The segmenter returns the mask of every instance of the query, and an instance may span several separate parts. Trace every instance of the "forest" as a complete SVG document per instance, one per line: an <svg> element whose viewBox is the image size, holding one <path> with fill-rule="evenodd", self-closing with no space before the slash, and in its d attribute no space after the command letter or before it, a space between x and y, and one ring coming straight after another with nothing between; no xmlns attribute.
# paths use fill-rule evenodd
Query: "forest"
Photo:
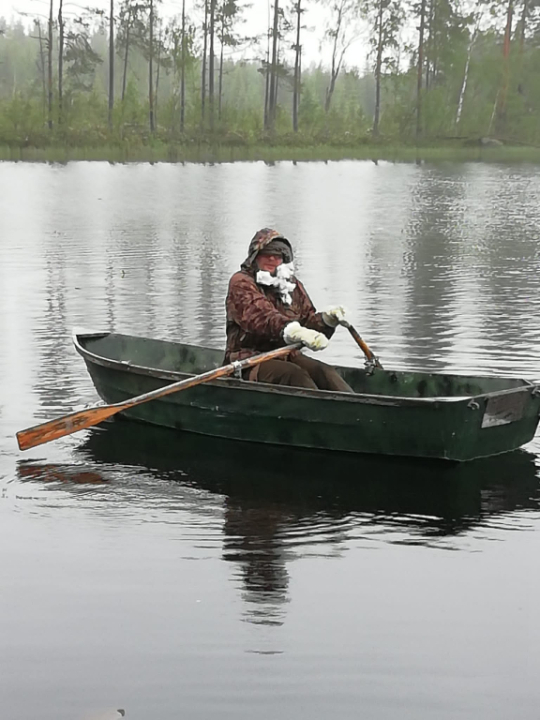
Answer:
<svg viewBox="0 0 540 720"><path fill-rule="evenodd" d="M62 0L48 0L14 19L0 19L0 147L15 149L77 148L118 150L125 158L149 148L161 148L170 159L182 158L189 149L212 148L288 147L314 149L324 146L339 148L345 155L356 148L391 145L409 147L450 145L457 147L488 145L540 146L540 0L272 0L200 0L187 8L185 0L178 0L178 14L165 13L159 0L109 0L105 11ZM303 50L310 27L309 14L314 5L325 10L319 60L307 62ZM250 37L246 31L250 14L262 11L268 19L266 32ZM355 50L361 37L366 49L361 64Z"/></svg>

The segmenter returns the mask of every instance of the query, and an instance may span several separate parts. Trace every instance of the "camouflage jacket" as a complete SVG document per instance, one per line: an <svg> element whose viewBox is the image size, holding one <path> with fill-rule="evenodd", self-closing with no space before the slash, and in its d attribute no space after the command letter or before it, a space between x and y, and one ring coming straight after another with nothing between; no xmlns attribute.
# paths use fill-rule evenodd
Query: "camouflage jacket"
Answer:
<svg viewBox="0 0 540 720"><path fill-rule="evenodd" d="M254 263L257 253L274 238L281 237L276 231L266 230L257 233L251 244L247 259L242 265L242 269L231 277L226 302L227 324L226 328L227 340L225 362L240 360L255 354L284 346L283 331L286 325L293 321L297 321L304 326L323 333L329 338L335 330L324 323L321 313L317 313L314 306L301 282L294 278L296 285L292 293L292 301L290 305L284 304L274 288L257 284L255 278L256 270Z"/></svg>

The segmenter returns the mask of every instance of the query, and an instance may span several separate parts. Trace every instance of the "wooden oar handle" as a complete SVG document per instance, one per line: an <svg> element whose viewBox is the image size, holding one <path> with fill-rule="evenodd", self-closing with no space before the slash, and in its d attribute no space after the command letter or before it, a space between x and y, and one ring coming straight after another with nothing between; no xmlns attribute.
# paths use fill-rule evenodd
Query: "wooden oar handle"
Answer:
<svg viewBox="0 0 540 720"><path fill-rule="evenodd" d="M369 362L374 364L377 368L383 369L382 365L376 356L367 345L356 330L351 324L346 321L342 321L340 324L347 328L351 335L362 350Z"/></svg>
<svg viewBox="0 0 540 720"><path fill-rule="evenodd" d="M24 450L51 441L97 424L122 411L152 400L164 397L170 394L193 387L197 385L231 375L236 371L240 372L245 369L270 360L286 356L291 352L302 347L302 343L296 343L278 349L246 358L193 377L165 386L123 402L91 408L76 412L48 422L20 431L16 433L19 449Z"/></svg>

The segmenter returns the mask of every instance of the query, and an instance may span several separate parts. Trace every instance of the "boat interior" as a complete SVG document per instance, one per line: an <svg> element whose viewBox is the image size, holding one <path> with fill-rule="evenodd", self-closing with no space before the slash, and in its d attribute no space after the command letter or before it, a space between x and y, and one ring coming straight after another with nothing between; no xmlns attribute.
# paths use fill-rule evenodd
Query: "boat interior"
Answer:
<svg viewBox="0 0 540 720"><path fill-rule="evenodd" d="M364 368L335 366L337 370L357 393L395 397L428 398L438 397L461 398L510 390L528 385L527 381L513 378L455 375L375 369L368 371ZM97 356L133 366L178 373L199 374L220 367L223 363L224 351L180 343L112 333L100 334L77 334L74 341L80 348Z"/></svg>

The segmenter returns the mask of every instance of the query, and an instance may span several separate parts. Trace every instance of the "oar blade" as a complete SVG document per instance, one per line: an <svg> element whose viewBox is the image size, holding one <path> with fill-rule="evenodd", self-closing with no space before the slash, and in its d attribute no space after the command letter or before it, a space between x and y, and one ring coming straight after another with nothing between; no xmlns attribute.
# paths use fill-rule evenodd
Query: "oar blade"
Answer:
<svg viewBox="0 0 540 720"><path fill-rule="evenodd" d="M53 420L18 432L16 435L20 450L25 450L48 442L98 424L120 411L121 408L114 406L104 406L76 412L58 419Z"/></svg>
<svg viewBox="0 0 540 720"><path fill-rule="evenodd" d="M235 371L250 367L274 358L284 357L294 350L301 348L301 344L297 343L270 351L191 377L185 379L132 398L123 403L107 405L78 412L20 431L16 435L20 450L25 450L98 424L112 415L149 401L158 399L183 390L230 375Z"/></svg>

